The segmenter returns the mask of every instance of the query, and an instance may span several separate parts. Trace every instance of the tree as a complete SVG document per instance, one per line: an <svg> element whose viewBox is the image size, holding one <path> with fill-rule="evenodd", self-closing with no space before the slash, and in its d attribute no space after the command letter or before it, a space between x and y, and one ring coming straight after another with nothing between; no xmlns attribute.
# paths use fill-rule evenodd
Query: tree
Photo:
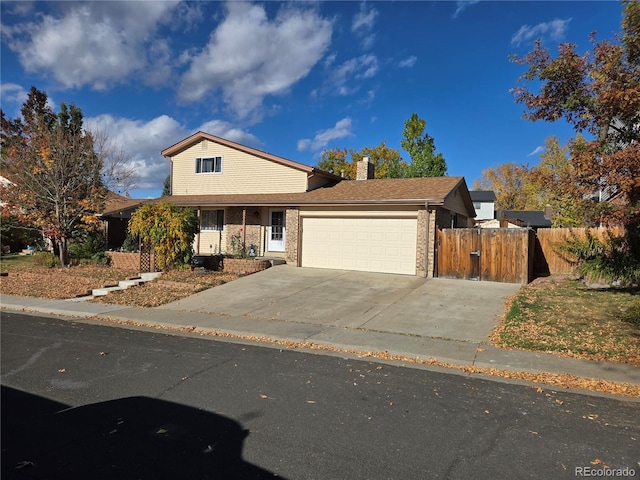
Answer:
<svg viewBox="0 0 640 480"><path fill-rule="evenodd" d="M180 207L168 202L143 205L132 214L128 228L131 234L139 237L141 243L151 245L156 253L158 265L162 270L176 267L190 265L193 253L192 246L195 236L199 231L199 222L195 210L189 207Z"/></svg>
<svg viewBox="0 0 640 480"><path fill-rule="evenodd" d="M170 196L171 194L171 176L172 175L168 174L163 183L162 197L163 196Z"/></svg>
<svg viewBox="0 0 640 480"><path fill-rule="evenodd" d="M387 147L385 141L382 141L380 145L376 147L364 147L361 151L350 150L351 159L354 166L365 157L369 157L369 161L375 165L375 178L400 178L404 177L406 173L407 165L402 159L398 150Z"/></svg>
<svg viewBox="0 0 640 480"><path fill-rule="evenodd" d="M346 179L355 179L356 175L356 167L355 163L347 161L347 150L335 148L333 149L324 151L322 154L322 158L317 167L332 174L344 177Z"/></svg>
<svg viewBox="0 0 640 480"><path fill-rule="evenodd" d="M577 138L570 146L575 182L585 194L611 190L626 199L625 205L602 211L601 220L605 222L621 222L625 227L627 255L635 261L640 273L640 161L640 30L640 1L631 0L622 2L623 8L622 32L612 41L597 41L595 35L591 35L592 52L577 54L575 44L566 43L559 46L557 56L553 59L548 50L537 40L534 49L524 57L511 57L516 63L528 66L528 70L517 80L525 84L513 89L516 101L525 105L524 119L554 121L565 119L578 133L588 132L594 139Z"/></svg>
<svg viewBox="0 0 640 480"><path fill-rule="evenodd" d="M527 165L518 165L512 162L508 162L482 171L482 179L475 181L472 188L475 190L492 190L496 196L495 209L514 210L524 210L528 208L531 203L528 197L531 191L529 181L529 171Z"/></svg>
<svg viewBox="0 0 640 480"><path fill-rule="evenodd" d="M576 182L586 194L610 188L626 195L629 204L626 208L610 212L603 220L621 220L629 225L640 222L640 147L640 42L637 35L640 31L640 3L636 0L623 2L622 34L616 42L598 41L592 36L593 51L580 55L575 51L577 45L566 43L559 46L557 58L552 58L548 50L536 41L534 50L522 58L512 57L516 63L528 66L528 70L517 81L526 83L513 89L516 101L527 106L523 117L530 120L556 121L564 118L578 133L587 132L593 136L593 140L578 139L570 147ZM532 92L526 82L540 83L539 92Z"/></svg>
<svg viewBox="0 0 640 480"><path fill-rule="evenodd" d="M408 167L407 176L412 177L431 177L444 176L447 170L446 161L441 153L435 153L435 147L434 138L425 133L426 121L422 119L414 112L406 122L401 143L402 148L410 154L411 162Z"/></svg>
<svg viewBox="0 0 640 480"><path fill-rule="evenodd" d="M1 140L2 144L1 157L3 174L13 183L4 189L2 196L6 209L18 214L28 223L35 225L58 249L61 265L68 265L67 243L78 229L97 227L98 221L96 213L100 211L106 193L102 180L103 161L94 151L93 137L83 129L83 114L79 107L62 103L58 115L47 105L47 94L32 87L26 100L21 109L22 119L9 119L0 111Z"/></svg>
<svg viewBox="0 0 640 480"><path fill-rule="evenodd" d="M553 227L579 227L593 225L595 220L598 216L598 205L583 194L580 185L575 182L576 177L573 164L569 155L569 147L561 145L557 137L553 136L546 139L544 149L540 156L540 163L529 170L529 179L533 194L530 199L530 206L537 210L543 210L547 204L552 207L552 215L551 219Z"/></svg>

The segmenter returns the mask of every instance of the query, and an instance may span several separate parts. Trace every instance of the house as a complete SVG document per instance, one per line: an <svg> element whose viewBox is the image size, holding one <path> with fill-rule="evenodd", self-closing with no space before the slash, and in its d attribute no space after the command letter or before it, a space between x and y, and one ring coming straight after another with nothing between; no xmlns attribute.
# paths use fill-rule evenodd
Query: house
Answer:
<svg viewBox="0 0 640 480"><path fill-rule="evenodd" d="M472 226L475 213L464 177L445 177L398 179L375 179L373 165L366 158L358 164L357 180L345 180L327 172L201 132L199 132L160 152L171 162L171 195L153 201L170 201L176 205L196 208L200 221L200 231L194 242L194 251L200 255L227 254L232 252L232 241L238 240L254 249L257 256L285 259L287 263L302 267L313 267L433 276L436 228ZM112 218L113 211L102 214L105 219ZM119 209L120 215L126 215L126 209Z"/></svg>
<svg viewBox="0 0 640 480"><path fill-rule="evenodd" d="M495 206L496 196L493 191L474 190L470 192L470 194L476 214L475 220L478 222L489 220L493 220L495 217Z"/></svg>
<svg viewBox="0 0 640 480"><path fill-rule="evenodd" d="M534 229L543 228L550 228L552 225L550 214L543 211L505 210L498 210L496 213L496 218L500 220L504 220L522 227L529 227Z"/></svg>

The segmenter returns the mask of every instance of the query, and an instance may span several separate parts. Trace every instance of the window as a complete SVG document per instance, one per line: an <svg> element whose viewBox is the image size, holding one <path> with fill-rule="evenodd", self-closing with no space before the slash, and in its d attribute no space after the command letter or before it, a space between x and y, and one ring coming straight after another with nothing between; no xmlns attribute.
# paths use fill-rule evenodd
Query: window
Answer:
<svg viewBox="0 0 640 480"><path fill-rule="evenodd" d="M196 173L221 173L222 157L211 157L209 158L196 158Z"/></svg>
<svg viewBox="0 0 640 480"><path fill-rule="evenodd" d="M482 203L480 202L473 202L474 209L481 209L482 207Z"/></svg>
<svg viewBox="0 0 640 480"><path fill-rule="evenodd" d="M222 231L224 226L224 210L201 210L201 230L205 230Z"/></svg>

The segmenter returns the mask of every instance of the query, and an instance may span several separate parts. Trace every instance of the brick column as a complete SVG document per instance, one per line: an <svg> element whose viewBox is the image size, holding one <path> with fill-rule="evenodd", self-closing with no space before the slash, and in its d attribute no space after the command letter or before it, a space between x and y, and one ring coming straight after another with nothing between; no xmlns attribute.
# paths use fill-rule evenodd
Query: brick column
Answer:
<svg viewBox="0 0 640 480"><path fill-rule="evenodd" d="M285 243L285 259L287 263L297 266L300 266L298 256L299 246L301 241L300 234L300 223L298 207L290 207L286 209L285 218L285 236L286 234Z"/></svg>

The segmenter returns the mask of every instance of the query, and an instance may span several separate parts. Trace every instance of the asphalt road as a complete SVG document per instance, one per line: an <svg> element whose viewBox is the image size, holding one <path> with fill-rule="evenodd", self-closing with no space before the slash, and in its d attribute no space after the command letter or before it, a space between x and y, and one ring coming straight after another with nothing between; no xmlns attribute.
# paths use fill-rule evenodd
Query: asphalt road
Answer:
<svg viewBox="0 0 640 480"><path fill-rule="evenodd" d="M271 478L275 476L291 479L453 479L576 478L576 467L593 475L611 468L640 476L640 402L540 389L439 372L352 359L195 338L2 312L1 323L2 478L139 479Z"/></svg>

